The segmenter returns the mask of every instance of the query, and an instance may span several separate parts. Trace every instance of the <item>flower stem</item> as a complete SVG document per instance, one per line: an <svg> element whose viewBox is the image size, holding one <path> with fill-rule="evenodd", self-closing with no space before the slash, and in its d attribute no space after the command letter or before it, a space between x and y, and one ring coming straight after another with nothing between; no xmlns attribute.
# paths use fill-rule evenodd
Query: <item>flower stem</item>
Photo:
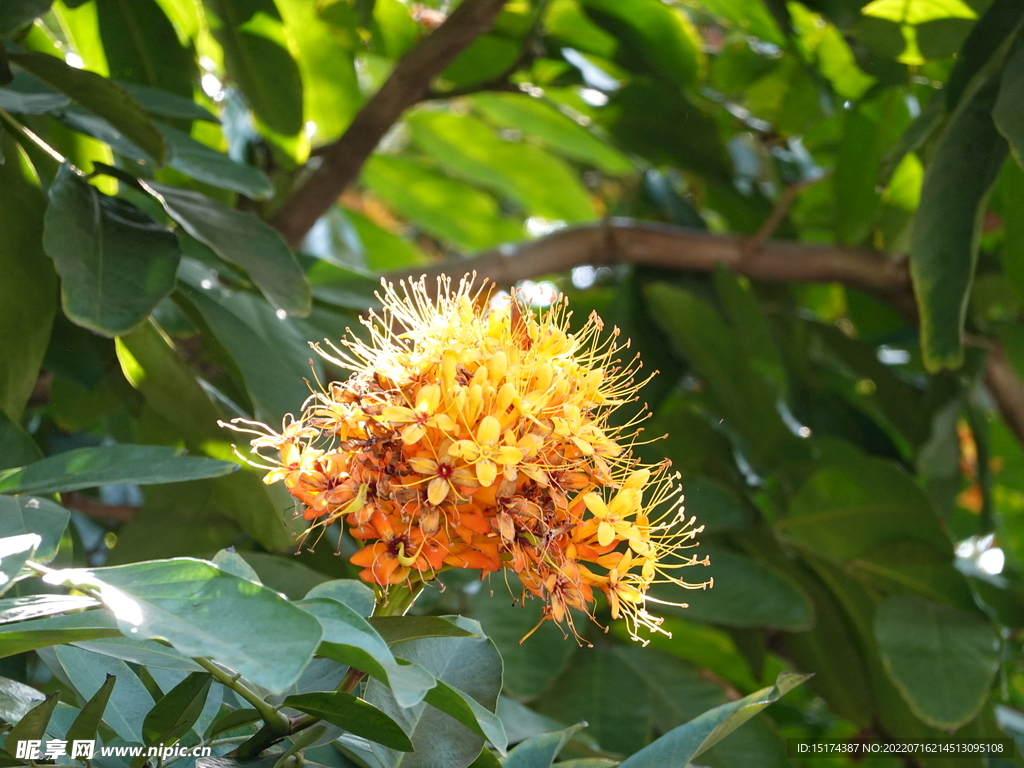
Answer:
<svg viewBox="0 0 1024 768"><path fill-rule="evenodd" d="M287 735L289 726L288 718L242 682L239 675L231 675L206 658L194 658L195 662L204 668L215 680L229 688L250 704L260 715L266 725L281 736Z"/></svg>

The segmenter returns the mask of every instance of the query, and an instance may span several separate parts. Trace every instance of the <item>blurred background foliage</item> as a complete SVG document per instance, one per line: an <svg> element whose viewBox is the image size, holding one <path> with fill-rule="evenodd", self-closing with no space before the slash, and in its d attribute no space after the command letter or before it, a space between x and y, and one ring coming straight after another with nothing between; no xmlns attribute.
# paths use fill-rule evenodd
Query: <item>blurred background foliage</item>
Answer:
<svg viewBox="0 0 1024 768"><path fill-rule="evenodd" d="M672 638L657 637L642 654L620 629L588 628L583 649L549 623L521 647L516 642L539 619L539 604L515 609L501 577L480 583L457 571L416 610L477 618L504 656L506 682L498 713L509 723L589 722L579 754L605 766L708 708L757 690L785 669L816 677L700 759L714 768L802 764L785 756L785 737L854 739L1003 735L1024 739L1024 469L1019 412L993 391L993 360L1024 398L1013 371L1024 372L1024 4L1013 0L512 0L438 72L421 71L421 89L382 135L358 135L360 118L398 63L444 28L457 3L354 0L4 0L0 4L0 462L0 470L79 447L127 443L184 447L197 456L234 460L218 419L244 415L277 424L319 382L346 375L309 355L308 341L339 337L371 305L377 276L494 266L493 248L505 256L500 280L540 307L565 291L581 319L592 309L624 332L655 377L641 394L653 412L647 458L669 457L682 474L689 509L703 524L715 589L687 594L688 610L664 609ZM312 549L293 554L298 528L287 497L245 467L233 475L164 487L121 485L63 494L73 522L57 556L61 565L118 564L236 548L266 584L297 599L318 582L352 576L351 543L332 530ZM715 269L673 268L671 256L630 264L614 252L573 253L572 233L611 220L651 222L695 252L714 242L738 255ZM880 273L912 274L917 302L850 281L753 269L774 242L804 242L811 262L871 256ZM287 220L308 179L330 170L339 138L376 148L341 195L323 201L315 225L297 239ZM565 236L565 262L516 267L522 244ZM0 674L28 680L25 655L0 661ZM982 765L982 758L943 758L942 766Z"/></svg>

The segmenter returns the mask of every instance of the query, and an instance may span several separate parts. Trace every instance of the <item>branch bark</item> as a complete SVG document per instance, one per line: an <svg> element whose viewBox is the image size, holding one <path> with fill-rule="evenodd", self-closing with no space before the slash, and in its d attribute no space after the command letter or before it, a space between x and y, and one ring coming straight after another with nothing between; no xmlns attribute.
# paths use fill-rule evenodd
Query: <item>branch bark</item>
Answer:
<svg viewBox="0 0 1024 768"><path fill-rule="evenodd" d="M384 85L372 96L341 137L318 153L320 163L299 189L283 204L270 221L293 249L298 247L306 233L356 177L375 147L404 111L428 96L431 81L478 37L491 27L507 0L464 0L438 29L418 43L410 52L400 59Z"/></svg>
<svg viewBox="0 0 1024 768"><path fill-rule="evenodd" d="M456 279L470 272L504 286L581 266L640 265L685 271L708 272L719 262L734 272L762 282L836 282L871 293L894 308L912 323L918 322L917 310L907 263L868 249L767 240L755 250L750 250L750 240L741 236L719 235L665 224L613 218L602 223L562 229L546 237L518 245L497 248L469 259L453 259L412 272L400 271L385 276L390 280L410 277L448 275ZM985 368L985 381L1006 423L1024 446L1024 387L1000 345L990 346Z"/></svg>

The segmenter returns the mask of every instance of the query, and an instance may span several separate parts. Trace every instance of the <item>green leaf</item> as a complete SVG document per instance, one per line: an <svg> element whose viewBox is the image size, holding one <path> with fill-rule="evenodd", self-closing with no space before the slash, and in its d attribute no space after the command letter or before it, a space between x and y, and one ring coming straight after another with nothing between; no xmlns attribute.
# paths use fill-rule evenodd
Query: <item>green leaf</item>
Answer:
<svg viewBox="0 0 1024 768"><path fill-rule="evenodd" d="M619 176L635 172L634 164L608 142L596 136L575 120L557 109L549 103L525 94L491 92L474 95L471 100L472 105L487 118L503 128L517 129L539 139L551 149L567 157L593 166L610 175Z"/></svg>
<svg viewBox="0 0 1024 768"><path fill-rule="evenodd" d="M366 688L365 698L395 719L412 740L415 752L405 754L374 745L374 753L383 766L390 768L426 768L442 764L449 768L466 768L477 757L483 745L483 738L456 720L424 702L410 708L402 708L388 689L373 679ZM403 657L408 661L421 665L439 680L458 689L474 699L486 710L494 711L501 684L501 658L494 646L486 637L436 638L409 641L401 647ZM456 623L474 634L480 635L479 625L467 619L455 618Z"/></svg>
<svg viewBox="0 0 1024 768"><path fill-rule="evenodd" d="M951 731L971 720L984 705L999 665L1000 639L990 621L974 612L970 613L913 596L901 595L888 599L877 608L874 630L882 660L889 676L913 711L929 725Z"/></svg>
<svg viewBox="0 0 1024 768"><path fill-rule="evenodd" d="M504 763L504 768L550 768L562 749L573 737L579 731L586 727L585 723L581 722L562 730L538 735L526 740L518 745L508 756Z"/></svg>
<svg viewBox="0 0 1024 768"><path fill-rule="evenodd" d="M6 624L44 617L65 612L94 607L100 603L91 597L70 595L48 594L39 594L0 600L0 624Z"/></svg>
<svg viewBox="0 0 1024 768"><path fill-rule="evenodd" d="M36 18L45 14L52 4L52 0L7 0L0 11L0 37L7 37L31 22Z"/></svg>
<svg viewBox="0 0 1024 768"><path fill-rule="evenodd" d="M296 604L317 618L323 627L324 639L318 651L319 655L363 671L385 682L401 707L413 707L421 702L427 690L435 685L435 679L419 666L399 664L384 641L367 621L346 605L329 598L312 598Z"/></svg>
<svg viewBox="0 0 1024 768"><path fill-rule="evenodd" d="M56 493L122 483L141 485L169 483L226 475L236 470L238 466L229 462L197 457L183 456L180 449L158 446L113 445L93 448L82 448L49 457L26 467L0 472L0 493Z"/></svg>
<svg viewBox="0 0 1024 768"><path fill-rule="evenodd" d="M217 426L217 421L227 415L211 401L209 394L175 351L172 341L151 321L116 341L115 347L122 370L131 385L141 392L150 406L180 432L190 450L223 459L233 458L229 433ZM264 484L257 473L247 466L241 471L201 485L178 486L181 497L164 494L146 504L138 518L121 531L119 545L114 551L114 555L130 542L138 529L142 543L152 546L154 536L167 537L167 519L176 513L190 540L194 540L191 521L209 520L198 501L209 499L222 514L236 521L245 532L267 549L285 551L294 545L294 536L282 520L281 511L287 503L287 494ZM151 504L156 516L151 519L144 516ZM144 523L149 520L151 534L147 537Z"/></svg>
<svg viewBox="0 0 1024 768"><path fill-rule="evenodd" d="M371 615L376 603L376 597L371 587L363 582L352 579L339 579L325 582L314 587L304 596L306 600L318 598L328 598L343 603L354 611L360 616L365 618Z"/></svg>
<svg viewBox="0 0 1024 768"><path fill-rule="evenodd" d="M39 53L27 52L10 54L11 61L49 86L71 98L79 104L111 124L157 163L163 162L165 150L164 141L148 116L136 101L115 83L93 72L73 68L57 57Z"/></svg>
<svg viewBox="0 0 1024 768"><path fill-rule="evenodd" d="M0 154L5 160L0 166L0 188L5 191L0 197L0 272L4 276L0 283L0 334L4 339L4 353L0 357L0 410L13 422L18 422L35 385L47 346L56 308L56 275L41 246L46 198L28 158L10 134L5 132L0 138ZM10 92L5 87L0 94Z"/></svg>
<svg viewBox="0 0 1024 768"><path fill-rule="evenodd" d="M928 371L959 367L963 360L963 327L977 256L981 227L989 192L1007 155L1007 142L998 132L991 116L999 82L993 77L960 108L938 146L925 172L920 205L914 220L910 250L910 262L916 297L921 314L922 350Z"/></svg>
<svg viewBox="0 0 1024 768"><path fill-rule="evenodd" d="M58 111L68 106L71 102L70 98L50 88L27 73L20 71L13 74L12 80L0 89L0 108L15 114L44 114Z"/></svg>
<svg viewBox="0 0 1024 768"><path fill-rule="evenodd" d="M474 632L449 619L436 616L382 616L369 618L369 623L390 646L410 641L429 638L446 638L475 637Z"/></svg>
<svg viewBox="0 0 1024 768"><path fill-rule="evenodd" d="M157 128L166 141L169 153L168 165L193 178L217 187L236 191L254 199L269 199L274 193L273 184L262 172L253 167L236 161L227 155L197 141L187 134L170 126L157 124ZM189 210L188 200L200 200L219 210L228 211L245 220L259 220L250 214L245 214L223 206L198 193L162 185L172 197L183 198L187 203L180 203L175 208ZM165 206L173 218L178 218L169 207L165 201ZM193 208L192 220L196 218L195 213L197 209ZM198 238L187 226L188 231Z"/></svg>
<svg viewBox="0 0 1024 768"><path fill-rule="evenodd" d="M207 109L190 98L186 98L160 89L132 82L118 82L120 86L139 103L146 112L160 117L177 118L184 120L200 120L219 124L219 119ZM160 124L156 124L159 131L161 127Z"/></svg>
<svg viewBox="0 0 1024 768"><path fill-rule="evenodd" d="M146 745L151 746L156 744L173 745L189 731L199 718L203 711L213 678L207 672L192 672L159 700L146 716L143 725L143 733Z"/></svg>
<svg viewBox="0 0 1024 768"><path fill-rule="evenodd" d="M150 182L146 185L161 202L168 213L191 235L209 247L224 260L243 268L272 304L293 315L305 316L309 313L311 299L308 285L294 256L278 233L251 213L234 210L214 201L200 193Z"/></svg>
<svg viewBox="0 0 1024 768"><path fill-rule="evenodd" d="M493 130L476 118L438 111L420 111L405 119L415 143L454 175L486 188L515 202L531 215L568 222L591 220L596 216L587 192L576 175L563 161L530 144L507 141L496 135Z"/></svg>
<svg viewBox="0 0 1024 768"><path fill-rule="evenodd" d="M303 89L299 69L289 50L286 34L278 11L273 0L208 0L204 4L210 26L224 50L224 61L228 76L238 84L258 118L274 131L284 136L294 136L301 131L303 124Z"/></svg>
<svg viewBox="0 0 1024 768"><path fill-rule="evenodd" d="M685 602L688 607L684 609L668 609L686 619L736 627L770 626L790 631L809 629L814 623L813 605L799 586L783 575L762 563L747 556L725 548L712 545L703 545L695 552L696 556L710 558L710 567L697 566L677 573L685 579L698 583L714 579L714 589L681 592L678 588L655 588L652 595L664 600Z"/></svg>
<svg viewBox="0 0 1024 768"><path fill-rule="evenodd" d="M172 289L180 254L175 236L139 209L123 200L107 196L89 184L65 162L49 190L50 204L46 212L43 236L43 248L53 260L62 280L62 302L66 315L77 324L107 336L123 334L139 324Z"/></svg>
<svg viewBox="0 0 1024 768"><path fill-rule="evenodd" d="M0 539L0 595L13 585L14 580L24 567L26 561L31 558L42 541L40 535L33 533L29 533Z"/></svg>
<svg viewBox="0 0 1024 768"><path fill-rule="evenodd" d="M116 678L104 715L105 722L122 738L130 742L143 743L142 727L146 714L153 705L152 697L135 673L122 661L102 656L67 645L58 645L55 649L56 657L64 671L80 695L87 700L93 697L107 682L108 678L112 676Z"/></svg>
<svg viewBox="0 0 1024 768"><path fill-rule="evenodd" d="M792 536L805 545L828 557L843 560L869 554L880 545L902 539L916 540L940 552L950 552L951 546L928 499L915 482L890 461L874 458L864 458L820 468L798 489L790 504L787 516L775 523L776 529Z"/></svg>
<svg viewBox="0 0 1024 768"><path fill-rule="evenodd" d="M105 681L100 687L88 700L67 732L66 740L70 743L76 740L94 740L116 682L116 676L108 674Z"/></svg>
<svg viewBox="0 0 1024 768"><path fill-rule="evenodd" d="M589 16L599 25L618 39L620 47L619 59L627 68L652 74L680 87L686 87L695 83L704 62L699 35L684 11L654 0L582 0L581 5Z"/></svg>
<svg viewBox="0 0 1024 768"><path fill-rule="evenodd" d="M402 752L411 752L413 748L412 742L399 725L389 716L373 705L349 693L336 691L331 693L315 692L290 696L284 700L283 705L318 717L344 729L349 732Z"/></svg>
<svg viewBox="0 0 1024 768"><path fill-rule="evenodd" d="M791 673L781 673L773 687L763 689L746 697L715 708L687 723L674 729L622 762L619 768L684 768L691 760L707 750L769 705L806 680L810 676Z"/></svg>
<svg viewBox="0 0 1024 768"><path fill-rule="evenodd" d="M364 166L361 179L370 190L381 197L399 213L433 236L463 249L480 250L507 242L522 240L526 235L521 225L500 215L498 204L491 195L454 179L446 177L415 162L401 158L378 154L371 157ZM451 211L461 211L458 217L451 216Z"/></svg>
<svg viewBox="0 0 1024 768"><path fill-rule="evenodd" d="M42 458L42 453L35 441L19 426L13 422L0 409L0 470L26 465Z"/></svg>
<svg viewBox="0 0 1024 768"><path fill-rule="evenodd" d="M10 723L16 723L22 720L34 706L45 699L44 695L34 688L23 683L0 676L0 718Z"/></svg>
<svg viewBox="0 0 1024 768"><path fill-rule="evenodd" d="M232 547L218 552L211 561L215 566L221 570L257 584L261 584L260 578L254 569Z"/></svg>
<svg viewBox="0 0 1024 768"><path fill-rule="evenodd" d="M947 110L955 109L975 76L989 65L993 60L997 61L1007 53L1007 47L1016 36L1024 19L1024 8L1015 0L995 0L985 11L974 25L959 52L945 85L943 101Z"/></svg>
<svg viewBox="0 0 1024 768"><path fill-rule="evenodd" d="M1014 157L1020 165L1024 168L1024 49L1018 48L1007 60L1002 70L999 89L992 114L995 125L999 131L1008 141Z"/></svg>
<svg viewBox="0 0 1024 768"><path fill-rule="evenodd" d="M223 733L234 730L245 725L259 721L261 718L259 712L254 709L239 709L230 711L216 719L210 726L208 730L205 734L206 738L213 738Z"/></svg>
<svg viewBox="0 0 1024 768"><path fill-rule="evenodd" d="M522 588L517 578L510 576L508 581L509 594L504 594L504 586L495 587L495 594L483 587L473 598L472 613L502 655L504 667L504 692L524 700L534 699L543 692L567 665L579 649L575 642L566 642L560 629L551 621L542 621L544 605L541 600L529 600L522 606L511 596L521 594ZM520 645L520 641L536 627L535 632Z"/></svg>
<svg viewBox="0 0 1024 768"><path fill-rule="evenodd" d="M120 635L115 618L105 610L91 610L80 613L41 619L25 623L16 623L0 626L0 658L53 645L100 638L115 637Z"/></svg>
<svg viewBox="0 0 1024 768"><path fill-rule="evenodd" d="M16 754L17 742L27 740L39 740L43 737L46 727L59 700L59 694L55 693L46 697L44 701L34 707L8 732L4 744L6 750L12 754Z"/></svg>
<svg viewBox="0 0 1024 768"><path fill-rule="evenodd" d="M200 667L191 659L163 644L153 641L122 637L115 637L72 642L73 646L95 653L148 667L152 673L155 668L188 672L201 671Z"/></svg>
<svg viewBox="0 0 1024 768"><path fill-rule="evenodd" d="M68 510L47 499L32 497L18 497L0 496L0 537L7 537L30 533L39 534L41 541L37 549L35 557L38 562L48 563L55 557L61 539L70 520L70 514Z"/></svg>
<svg viewBox="0 0 1024 768"><path fill-rule="evenodd" d="M270 590L226 573L203 561L182 558L173 560L155 561L90 570L62 571L52 576L52 580L62 579L71 585L84 584L99 590L104 601L113 611L125 635L142 639L161 638L186 656L211 658L239 672L253 682L275 693L280 693L297 680L319 644L323 632L317 620ZM265 631L268 626L275 627L273 632Z"/></svg>
<svg viewBox="0 0 1024 768"><path fill-rule="evenodd" d="M428 691L424 699L427 703L448 714L486 739L504 756L508 741L502 721L493 713L486 709L474 699L456 688L438 680L436 685Z"/></svg>

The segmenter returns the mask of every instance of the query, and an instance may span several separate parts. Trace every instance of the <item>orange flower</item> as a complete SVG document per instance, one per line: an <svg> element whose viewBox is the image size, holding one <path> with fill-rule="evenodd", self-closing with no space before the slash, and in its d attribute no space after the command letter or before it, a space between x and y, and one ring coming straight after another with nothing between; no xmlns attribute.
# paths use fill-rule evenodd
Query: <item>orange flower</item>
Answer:
<svg viewBox="0 0 1024 768"><path fill-rule="evenodd" d="M350 338L316 351L353 374L312 395L301 418L286 421L280 434L252 421L236 421L235 429L257 435L251 442L255 453L268 449L266 483L282 481L315 527L341 520L362 547L351 559L364 579L386 592L391 586L432 581L445 568L466 568L488 573L508 567L519 575L525 593L545 601L544 616L577 633L573 611L594 617L596 592L604 595L614 618L623 618L634 637L640 627L659 632L660 620L646 611L647 589L659 581L697 589L676 576L679 568L707 561L681 555L700 529L682 515L678 488L665 464L644 468L630 455L640 418L615 427L608 414L635 395L637 362L619 365L615 331L608 337L595 314L578 331L570 332L564 299L535 314L513 296L502 304L467 279L455 287L442 277L433 296L423 280L397 289L385 283L382 295L383 314L365 319L369 340Z"/></svg>

